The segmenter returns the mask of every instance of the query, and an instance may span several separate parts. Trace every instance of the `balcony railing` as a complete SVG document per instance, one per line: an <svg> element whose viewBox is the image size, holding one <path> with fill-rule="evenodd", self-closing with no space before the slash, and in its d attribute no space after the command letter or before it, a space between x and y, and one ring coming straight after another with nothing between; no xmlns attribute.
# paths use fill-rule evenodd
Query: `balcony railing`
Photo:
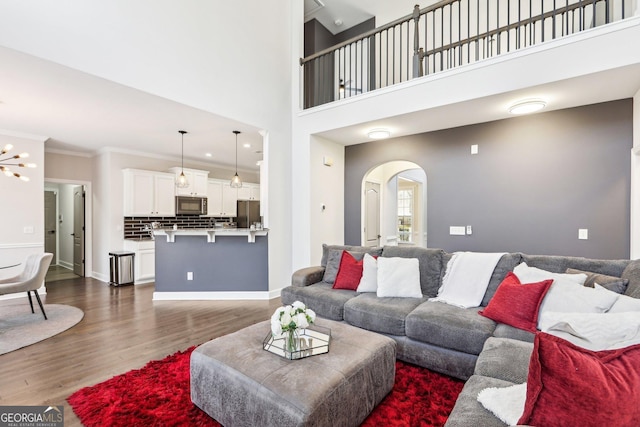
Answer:
<svg viewBox="0 0 640 427"><path fill-rule="evenodd" d="M416 5L412 14L300 60L304 75L304 109L371 91L415 78L439 72L486 59L623 19L633 13L634 0L446 0L422 9Z"/></svg>

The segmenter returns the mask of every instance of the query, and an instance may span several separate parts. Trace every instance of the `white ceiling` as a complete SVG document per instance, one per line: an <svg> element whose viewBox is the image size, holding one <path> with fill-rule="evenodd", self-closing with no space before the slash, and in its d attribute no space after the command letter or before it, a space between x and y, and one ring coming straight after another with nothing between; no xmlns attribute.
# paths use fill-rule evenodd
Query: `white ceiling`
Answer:
<svg viewBox="0 0 640 427"><path fill-rule="evenodd" d="M305 22L315 18L317 20L334 35L363 22L373 17L376 17L376 26L380 26L386 23L412 13L416 0L342 0L305 0ZM423 8L435 2L434 0L428 0L419 5ZM336 20L342 23L336 26ZM398 11L403 11L399 14L398 15Z"/></svg>
<svg viewBox="0 0 640 427"><path fill-rule="evenodd" d="M233 168L235 160L235 135L231 132L238 129L242 132L238 137L238 163L241 170L257 170L256 161L262 159L262 138L256 128L85 73L0 46L0 128L49 138L45 144L46 151L65 151L92 154L105 147L163 156L179 161L181 147L179 129L188 131L184 139L184 158ZM250 143L252 148L244 148L243 143ZM213 157L206 157L205 153L211 153Z"/></svg>

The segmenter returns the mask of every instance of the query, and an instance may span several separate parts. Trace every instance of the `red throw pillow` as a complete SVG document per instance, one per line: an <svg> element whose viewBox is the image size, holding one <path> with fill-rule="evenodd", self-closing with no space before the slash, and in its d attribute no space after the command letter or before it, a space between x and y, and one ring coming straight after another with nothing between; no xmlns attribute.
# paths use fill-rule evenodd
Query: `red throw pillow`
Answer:
<svg viewBox="0 0 640 427"><path fill-rule="evenodd" d="M604 426L633 427L640 426L640 344L614 350L593 351L582 348L558 337L543 333L537 333L534 343L534 348L530 361L527 385L527 394L524 412L518 424L552 427L563 426L600 427Z"/></svg>
<svg viewBox="0 0 640 427"><path fill-rule="evenodd" d="M539 309L542 301L553 281L554 280L546 280L541 282L526 284L521 284L518 278L513 272L509 272L497 289L494 295L485 309L478 313L497 322L502 323L531 332L536 332L537 328L537 322Z"/></svg>
<svg viewBox="0 0 640 427"><path fill-rule="evenodd" d="M333 285L333 289L343 289L356 290L358 286L363 273L363 260L357 261L348 251L343 251L337 275Z"/></svg>

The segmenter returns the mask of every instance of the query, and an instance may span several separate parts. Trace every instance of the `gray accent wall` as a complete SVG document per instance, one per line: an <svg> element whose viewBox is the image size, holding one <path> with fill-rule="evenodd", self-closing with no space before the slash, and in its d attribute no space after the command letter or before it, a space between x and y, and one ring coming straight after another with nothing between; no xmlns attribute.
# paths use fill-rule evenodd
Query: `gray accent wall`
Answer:
<svg viewBox="0 0 640 427"><path fill-rule="evenodd" d="M393 160L407 160L419 164L427 174L427 208L428 246L448 251L521 252L532 254L566 255L608 259L628 258L630 250L630 160L632 145L632 99L615 101L543 113L345 147L345 245L361 244L361 185L365 174L374 167ZM454 236L449 234L449 226L472 226L472 235ZM588 240L578 240L578 228L588 228ZM472 156L470 147L478 143L479 153Z"/></svg>

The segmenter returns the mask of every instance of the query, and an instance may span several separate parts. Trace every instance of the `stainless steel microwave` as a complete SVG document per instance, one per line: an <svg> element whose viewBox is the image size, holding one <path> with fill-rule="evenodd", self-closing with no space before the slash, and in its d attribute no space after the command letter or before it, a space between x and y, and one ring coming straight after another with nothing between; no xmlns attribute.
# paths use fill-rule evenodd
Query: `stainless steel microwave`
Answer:
<svg viewBox="0 0 640 427"><path fill-rule="evenodd" d="M207 215L207 197L177 196L176 197L176 214L189 215Z"/></svg>

